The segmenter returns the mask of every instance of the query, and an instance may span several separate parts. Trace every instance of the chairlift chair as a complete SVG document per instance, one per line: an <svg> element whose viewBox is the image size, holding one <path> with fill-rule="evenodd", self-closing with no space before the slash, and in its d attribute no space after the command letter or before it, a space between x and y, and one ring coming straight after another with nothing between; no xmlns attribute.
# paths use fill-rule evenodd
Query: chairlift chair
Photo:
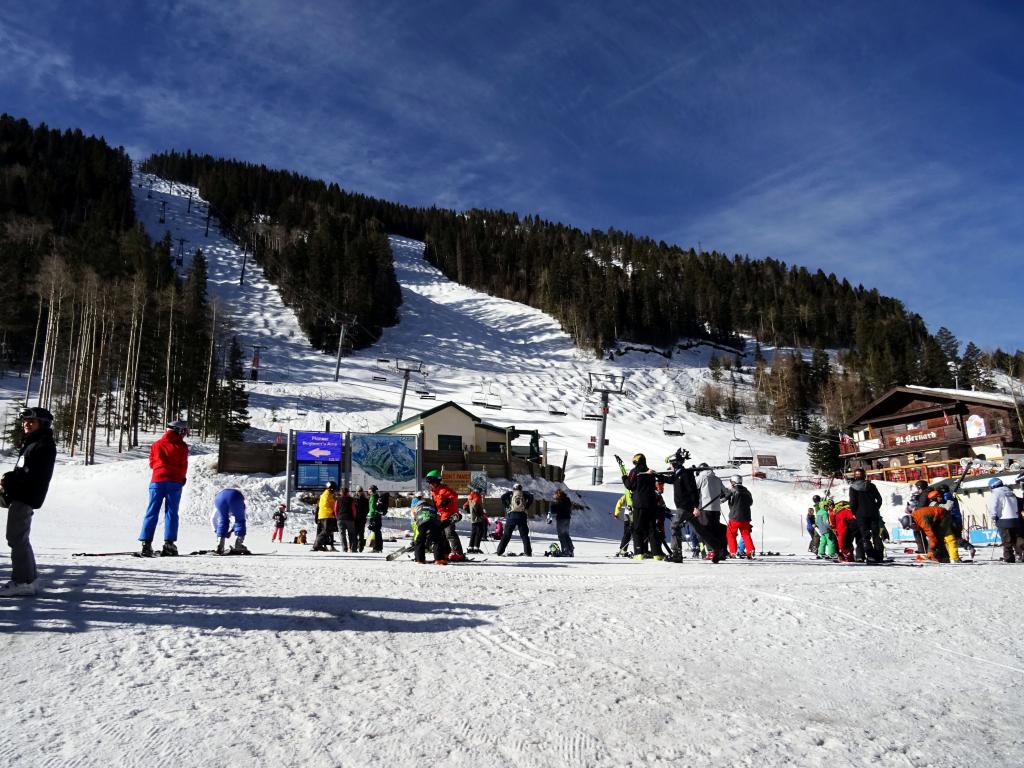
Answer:
<svg viewBox="0 0 1024 768"><path fill-rule="evenodd" d="M480 389L472 394L471 399L472 404L478 406L486 406L488 393L484 391L484 386L481 382Z"/></svg>
<svg viewBox="0 0 1024 768"><path fill-rule="evenodd" d="M419 394L421 400L436 400L436 394L432 392L425 390L421 390Z"/></svg>
<svg viewBox="0 0 1024 768"><path fill-rule="evenodd" d="M600 404L598 403L588 401L584 403L582 411L582 419L587 420L594 420L599 421L603 420L603 415Z"/></svg>
<svg viewBox="0 0 1024 768"><path fill-rule="evenodd" d="M672 414L663 418L662 426L664 434L670 436L683 436L685 433L683 421L682 417L677 413L674 401L672 404Z"/></svg>
<svg viewBox="0 0 1024 768"><path fill-rule="evenodd" d="M749 441L739 438L736 434L735 425L733 427L733 437L729 444L729 464L735 467L745 464L753 465L754 454L753 449Z"/></svg>
<svg viewBox="0 0 1024 768"><path fill-rule="evenodd" d="M391 360L386 358L377 358L371 377L373 381L387 381L387 374L390 370Z"/></svg>
<svg viewBox="0 0 1024 768"><path fill-rule="evenodd" d="M548 406L548 413L552 415L561 416L567 415L567 412L564 406L558 401L549 401Z"/></svg>

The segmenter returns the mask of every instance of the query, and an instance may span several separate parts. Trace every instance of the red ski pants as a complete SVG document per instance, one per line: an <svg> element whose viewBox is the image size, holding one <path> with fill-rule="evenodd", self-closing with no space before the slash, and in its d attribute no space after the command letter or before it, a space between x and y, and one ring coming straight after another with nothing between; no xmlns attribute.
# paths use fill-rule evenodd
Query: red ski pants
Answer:
<svg viewBox="0 0 1024 768"><path fill-rule="evenodd" d="M748 554L753 554L755 550L754 543L751 534L751 525L750 521L744 522L729 520L726 533L728 552L733 555L737 554L737 532L741 533L747 555Z"/></svg>
<svg viewBox="0 0 1024 768"><path fill-rule="evenodd" d="M275 527L274 532L272 536L272 542L276 540L283 543L283 535L284 527Z"/></svg>

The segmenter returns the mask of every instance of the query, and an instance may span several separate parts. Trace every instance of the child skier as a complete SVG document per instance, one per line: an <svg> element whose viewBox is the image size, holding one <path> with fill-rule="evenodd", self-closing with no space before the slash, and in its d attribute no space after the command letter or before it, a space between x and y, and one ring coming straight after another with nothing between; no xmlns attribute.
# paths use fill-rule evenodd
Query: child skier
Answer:
<svg viewBox="0 0 1024 768"><path fill-rule="evenodd" d="M941 504L940 494L936 489L927 493L926 506L920 506L913 511L913 517L928 544L928 552L924 555L918 555L918 559L925 560L933 560L941 562L960 562L959 553L956 540L950 528L947 510ZM940 541L945 545L940 547Z"/></svg>
<svg viewBox="0 0 1024 768"><path fill-rule="evenodd" d="M616 554L616 557L622 557L629 556L628 546L632 538L632 510L631 506L627 504L627 497L624 493L617 501L614 512L614 517L618 518L622 515L623 525L623 533L619 549Z"/></svg>
<svg viewBox="0 0 1024 768"><path fill-rule="evenodd" d="M817 551L817 559L835 559L837 552L835 536L830 520L830 510L833 505L831 499L824 499L819 504L815 514L816 524L819 535L819 545Z"/></svg>
<svg viewBox="0 0 1024 768"><path fill-rule="evenodd" d="M447 565L448 561L445 557L447 546L445 539L443 526L433 501L427 493L420 491L413 500L410 510L414 528L414 556L417 564L426 564L425 555L427 540L431 540L433 546L434 564L439 565Z"/></svg>
<svg viewBox="0 0 1024 768"><path fill-rule="evenodd" d="M832 512L831 522L833 523L837 538L838 558L840 562L854 562L854 540L859 534L859 527L857 519L848 502L841 500L834 504Z"/></svg>
<svg viewBox="0 0 1024 768"><path fill-rule="evenodd" d="M274 526L274 531L272 535L272 543L276 541L283 544L283 534L287 518L288 518L286 505L282 503L278 507L273 516Z"/></svg>
<svg viewBox="0 0 1024 768"><path fill-rule="evenodd" d="M486 533L487 527L486 516L482 497L477 490L470 490L467 500L463 506L464 514L469 517L471 524L471 535L467 552L473 554L481 554L480 545Z"/></svg>
<svg viewBox="0 0 1024 768"><path fill-rule="evenodd" d="M819 495L812 496L812 506L807 509L805 526L810 538L810 543L808 549L811 553L817 553L818 548L820 541L820 536L817 529L815 516L818 504L822 501Z"/></svg>
<svg viewBox="0 0 1024 768"><path fill-rule="evenodd" d="M370 550L375 553L381 553L383 549L382 528L382 517L387 513L389 498L388 493L380 494L377 485L371 485L369 489L367 522L367 526L370 532L369 536Z"/></svg>

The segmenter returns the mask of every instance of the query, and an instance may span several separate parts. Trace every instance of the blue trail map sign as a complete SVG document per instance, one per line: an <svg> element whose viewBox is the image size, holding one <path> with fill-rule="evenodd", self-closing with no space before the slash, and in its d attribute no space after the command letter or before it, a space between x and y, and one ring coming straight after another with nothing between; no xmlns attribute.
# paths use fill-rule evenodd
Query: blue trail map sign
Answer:
<svg viewBox="0 0 1024 768"><path fill-rule="evenodd" d="M302 489L323 488L329 480L341 485L342 437L341 433L317 432L297 432L296 436L295 463L295 473L296 487Z"/></svg>

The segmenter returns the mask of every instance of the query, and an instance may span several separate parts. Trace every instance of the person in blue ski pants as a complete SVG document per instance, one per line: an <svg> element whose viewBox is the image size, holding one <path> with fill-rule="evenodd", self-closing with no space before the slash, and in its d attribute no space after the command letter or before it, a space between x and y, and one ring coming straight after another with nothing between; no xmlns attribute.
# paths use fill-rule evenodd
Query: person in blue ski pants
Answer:
<svg viewBox="0 0 1024 768"><path fill-rule="evenodd" d="M241 490L230 488L219 492L214 499L215 511L212 518L212 522L215 535L219 538L216 550L218 554L225 554L225 540L234 532L235 538L234 545L226 552L230 554L250 554L244 544L246 529L245 500ZM233 518L233 531L230 527Z"/></svg>

